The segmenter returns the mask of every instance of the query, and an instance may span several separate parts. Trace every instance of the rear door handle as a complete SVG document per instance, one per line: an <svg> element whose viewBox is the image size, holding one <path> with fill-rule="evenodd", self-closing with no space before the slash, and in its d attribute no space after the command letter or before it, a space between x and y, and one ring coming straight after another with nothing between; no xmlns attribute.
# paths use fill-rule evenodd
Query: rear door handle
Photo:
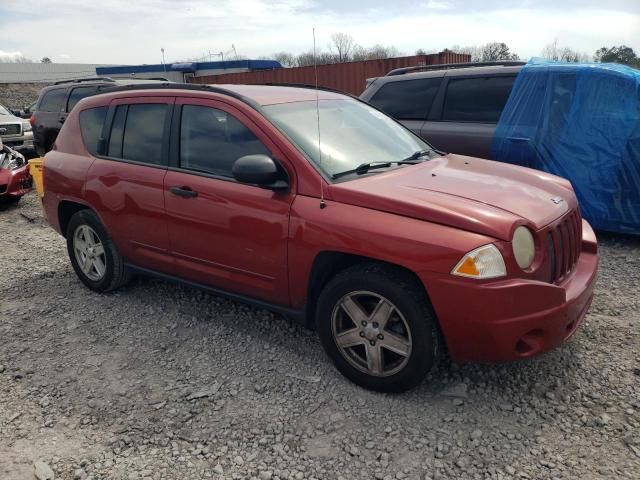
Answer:
<svg viewBox="0 0 640 480"><path fill-rule="evenodd" d="M67 117L61 117L60 116L59 121L61 124L65 122L66 118Z"/></svg>
<svg viewBox="0 0 640 480"><path fill-rule="evenodd" d="M190 198L197 197L198 193L187 186L179 187L174 186L169 189L174 195L181 196L181 197Z"/></svg>

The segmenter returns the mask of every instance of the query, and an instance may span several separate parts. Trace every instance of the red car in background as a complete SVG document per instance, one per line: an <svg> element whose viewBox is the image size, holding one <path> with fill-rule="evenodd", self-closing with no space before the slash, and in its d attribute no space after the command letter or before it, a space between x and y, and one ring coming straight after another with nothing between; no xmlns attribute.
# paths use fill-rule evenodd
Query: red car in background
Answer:
<svg viewBox="0 0 640 480"><path fill-rule="evenodd" d="M379 391L402 391L419 384L445 349L454 361L506 361L530 357L558 346L578 329L591 302L598 262L596 238L589 224L582 220L570 182L548 174L510 165L440 152L385 114L359 100L338 93L293 87L233 85L221 87L174 85L158 88L123 87L81 100L71 112L44 163L44 206L50 226L66 237L70 261L83 284L100 293L123 286L134 273L150 274L186 283L302 319L318 331L323 346L339 370L356 383Z"/></svg>
<svg viewBox="0 0 640 480"><path fill-rule="evenodd" d="M3 145L1 138L0 141L0 201L15 203L19 201L22 196L32 190L32 179L29 173L29 168L23 156L19 153Z"/></svg>

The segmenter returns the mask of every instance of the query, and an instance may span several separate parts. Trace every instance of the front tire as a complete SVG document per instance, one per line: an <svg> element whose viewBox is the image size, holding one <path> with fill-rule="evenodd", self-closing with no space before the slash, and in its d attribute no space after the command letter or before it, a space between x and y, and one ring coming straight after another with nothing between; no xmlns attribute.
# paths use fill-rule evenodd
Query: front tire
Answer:
<svg viewBox="0 0 640 480"><path fill-rule="evenodd" d="M68 254L75 272L81 281L90 289L99 292L104 292L116 289L127 283L129 279L129 274L125 266L124 261L100 220L93 211L86 209L73 214L69 222L66 233Z"/></svg>
<svg viewBox="0 0 640 480"><path fill-rule="evenodd" d="M340 372L355 383L365 388L385 392L402 392L417 386L433 367L439 355L439 334L435 318L425 293L418 281L400 269L375 263L366 263L349 268L330 280L319 296L317 314L319 336L325 350Z"/></svg>

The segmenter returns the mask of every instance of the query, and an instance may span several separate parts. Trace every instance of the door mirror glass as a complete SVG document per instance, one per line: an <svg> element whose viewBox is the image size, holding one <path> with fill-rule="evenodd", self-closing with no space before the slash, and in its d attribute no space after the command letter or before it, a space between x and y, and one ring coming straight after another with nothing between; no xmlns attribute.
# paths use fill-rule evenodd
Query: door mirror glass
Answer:
<svg viewBox="0 0 640 480"><path fill-rule="evenodd" d="M242 183L254 184L264 188L277 190L288 188L288 183L284 178L285 176L274 160L267 155L259 154L254 154L241 157L234 162L232 169L233 178Z"/></svg>

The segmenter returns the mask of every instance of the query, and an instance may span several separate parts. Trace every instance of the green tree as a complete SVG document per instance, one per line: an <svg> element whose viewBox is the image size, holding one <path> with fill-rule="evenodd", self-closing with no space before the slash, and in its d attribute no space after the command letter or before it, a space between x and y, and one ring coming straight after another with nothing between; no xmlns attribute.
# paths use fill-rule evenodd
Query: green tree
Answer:
<svg viewBox="0 0 640 480"><path fill-rule="evenodd" d="M632 48L624 45L619 46L614 46L609 48L603 47L597 50L594 56L594 60L598 62L610 62L623 64L638 68L640 68L640 59Z"/></svg>

